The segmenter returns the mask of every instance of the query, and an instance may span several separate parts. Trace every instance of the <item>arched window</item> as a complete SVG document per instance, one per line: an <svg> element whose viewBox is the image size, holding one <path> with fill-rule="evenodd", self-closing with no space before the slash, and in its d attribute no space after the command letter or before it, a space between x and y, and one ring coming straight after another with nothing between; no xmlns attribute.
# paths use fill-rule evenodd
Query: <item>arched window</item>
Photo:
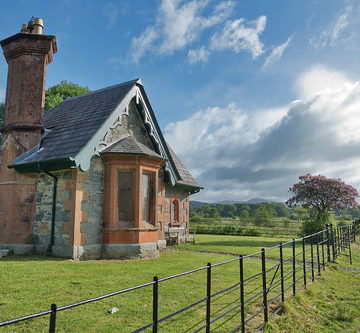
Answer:
<svg viewBox="0 0 360 333"><path fill-rule="evenodd" d="M180 203L178 199L173 199L171 203L171 224L174 225L180 225Z"/></svg>

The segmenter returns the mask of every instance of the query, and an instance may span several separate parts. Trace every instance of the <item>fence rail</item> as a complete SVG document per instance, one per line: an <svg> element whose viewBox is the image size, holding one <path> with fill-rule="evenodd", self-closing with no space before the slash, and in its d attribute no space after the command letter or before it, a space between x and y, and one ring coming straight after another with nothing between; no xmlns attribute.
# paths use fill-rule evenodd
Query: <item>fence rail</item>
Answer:
<svg viewBox="0 0 360 333"><path fill-rule="evenodd" d="M341 254L347 255L352 264L351 249L351 243L355 242L356 232L356 223L355 225L336 227L330 224L324 230L305 237L296 239L247 255L241 255L237 258L215 264L209 263L205 266L174 275L162 278L154 277L153 281L104 295L79 302L59 307L52 303L49 310L1 322L0 327L14 324L31 319L49 315L49 332L55 332L57 314L62 311L96 301L148 287L152 289L152 321L132 331L133 332L141 332L147 330L158 331L162 323L200 305L205 306L205 315L192 332L210 332L212 327L216 324L223 325L229 321L227 317L231 314L235 326L226 329L230 332L240 331L244 332L248 329L255 331L261 330L270 319L281 310L282 303L288 298L293 296L317 276L321 275L327 265ZM185 276L195 274L201 271L206 271L206 296L184 307L162 317L159 316L159 290L163 282ZM237 261L239 262L238 280L225 288L214 292L212 287L213 277L213 271ZM250 260L254 259L261 260L261 271L245 278L245 259ZM219 310L213 309L214 301L231 292L236 292L237 297L234 302L228 304ZM268 258L266 254L272 251L278 251L278 259ZM290 247L292 256L284 257L284 247ZM270 267L266 265L277 262ZM219 322L225 320L224 324Z"/></svg>

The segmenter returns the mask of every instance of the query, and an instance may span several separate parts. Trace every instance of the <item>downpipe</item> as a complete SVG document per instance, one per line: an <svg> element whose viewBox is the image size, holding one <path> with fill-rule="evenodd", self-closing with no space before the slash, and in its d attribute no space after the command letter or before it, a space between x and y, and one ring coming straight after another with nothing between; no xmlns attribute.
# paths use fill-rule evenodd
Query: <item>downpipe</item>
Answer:
<svg viewBox="0 0 360 333"><path fill-rule="evenodd" d="M56 212L56 204L57 192L57 188L58 178L54 175L46 171L43 172L48 175L54 179L53 186L53 192L52 209L51 224L50 237L50 241L47 249L47 253L51 253L52 246L54 245L55 224Z"/></svg>

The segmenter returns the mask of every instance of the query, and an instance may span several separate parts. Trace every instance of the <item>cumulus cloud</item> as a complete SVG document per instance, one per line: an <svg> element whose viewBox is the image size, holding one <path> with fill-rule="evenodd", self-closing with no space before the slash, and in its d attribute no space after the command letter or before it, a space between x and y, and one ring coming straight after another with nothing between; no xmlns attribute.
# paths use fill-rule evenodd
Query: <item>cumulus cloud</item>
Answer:
<svg viewBox="0 0 360 333"><path fill-rule="evenodd" d="M261 15L258 19L251 21L247 21L243 18L232 21L231 20L227 21L222 31L216 33L212 36L210 45L211 49L220 50L230 49L237 53L239 53L244 50L249 51L252 55L254 59L263 53L263 44L259 38L260 34L264 31L266 24L266 17Z"/></svg>
<svg viewBox="0 0 360 333"><path fill-rule="evenodd" d="M266 59L263 66L265 68L269 66L272 63L280 60L285 50L289 45L292 39L293 38L289 37L286 42L274 48L273 49Z"/></svg>
<svg viewBox="0 0 360 333"><path fill-rule="evenodd" d="M234 1L222 1L214 7L210 15L204 15L204 11L209 5L209 0L193 0L184 3L178 0L162 0L161 4L158 10L157 18L153 25L147 27L139 37L133 39L131 49L132 54L135 54L134 59L139 60L145 52L153 49L162 54L171 54L175 51L180 50L199 38L200 34L205 30L222 22L229 17L234 7Z"/></svg>
<svg viewBox="0 0 360 333"><path fill-rule="evenodd" d="M355 186L360 186L360 174L358 170L360 163L360 134L358 130L360 123L360 82L351 80L341 73L318 66L304 73L299 77L295 86L301 99L279 108L256 110L247 110L234 104L223 108L215 107L200 111L184 121L169 124L165 129L165 134L169 143L181 157L187 167L193 172L197 179L206 189L197 196L200 200L219 201L225 199L240 200L258 196L276 200L284 200L288 197L287 189L296 181L298 176L303 173L324 174L330 177L338 177Z"/></svg>
<svg viewBox="0 0 360 333"><path fill-rule="evenodd" d="M212 1L206 0L193 0L189 1L171 0L162 0L157 12L155 23L146 28L138 37L133 37L130 52L132 58L136 63L147 52L153 52L157 54L170 55L177 51L189 48L188 55L188 59L190 64L207 61L212 51L219 51L230 50L236 53L248 51L254 59L264 53L264 46L259 37L266 27L266 16L261 16L254 20L248 20L241 18L233 20L229 19L235 7L235 1L221 1L211 8ZM209 40L205 42L206 46L196 47L192 46L202 38L203 31L208 31ZM279 49L277 53L284 52Z"/></svg>
<svg viewBox="0 0 360 333"><path fill-rule="evenodd" d="M193 50L189 50L188 55L188 59L190 64L194 64L200 62L207 62L209 55L209 51L203 46L198 49Z"/></svg>

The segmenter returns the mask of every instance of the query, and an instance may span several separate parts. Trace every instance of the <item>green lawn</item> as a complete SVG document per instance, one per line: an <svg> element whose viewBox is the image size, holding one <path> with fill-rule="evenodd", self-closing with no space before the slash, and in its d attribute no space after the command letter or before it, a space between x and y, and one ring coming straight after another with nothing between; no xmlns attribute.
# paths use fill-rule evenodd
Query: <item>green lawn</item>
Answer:
<svg viewBox="0 0 360 333"><path fill-rule="evenodd" d="M0 279L1 283L0 321L48 309L52 302L60 306L147 282L152 281L154 274L160 278L204 266L209 262L216 263L229 260L228 256L167 251L163 253L160 258L149 260L77 261L40 257L8 257L1 261ZM127 332L152 321L152 287L147 287L142 289L57 313L57 332L112 332L116 330ZM159 286L159 318L179 309L206 296L206 270L163 282ZM181 332L190 327L196 328L204 323L205 313L205 302L161 325L164 331ZM212 293L238 282L239 277L239 261L212 268ZM48 316L27 321L23 324L10 325L3 328L4 332L42 332L47 330ZM212 304L213 316L239 301L239 293L238 289L217 297ZM260 260L246 266L246 277L260 271ZM112 316L106 312L114 306L120 310ZM235 326L234 322L228 321L222 328ZM249 283L248 287L254 289L256 286ZM237 324L238 318L233 318ZM227 316L222 322L231 317Z"/></svg>
<svg viewBox="0 0 360 333"><path fill-rule="evenodd" d="M174 249L192 251L203 251L228 253L242 255L252 254L261 250L261 248L269 248L277 245L281 242L284 243L289 241L289 238L276 238L260 237L240 236L218 235L207 235L199 234L194 238L196 239L195 244L191 243L188 243L177 246L173 246ZM283 253L283 257L284 259L292 256L292 244L288 244L284 246ZM272 258L279 258L279 248L266 251L266 256ZM303 250L301 242L296 242L296 253ZM305 248L309 248L308 243ZM256 255L260 257L260 254Z"/></svg>
<svg viewBox="0 0 360 333"><path fill-rule="evenodd" d="M283 313L269 322L267 327L266 332L341 332L351 332L358 333L360 329L360 272L338 270L338 266L355 268L360 269L360 241L357 244L352 246L353 254L353 265L351 266L347 257L341 256L337 258L337 264L333 264L313 283L309 285L306 291L299 293L290 301L285 304Z"/></svg>
<svg viewBox="0 0 360 333"><path fill-rule="evenodd" d="M52 302L60 306L151 281L155 274L160 278L205 266L209 261L213 264L234 259L229 256L206 253L167 251L162 253L160 258L149 260L74 261L47 257L8 257L0 260L0 321L48 309ZM57 317L57 332L127 332L152 321L152 286L60 312ZM159 283L159 318L164 316L206 296L206 270ZM273 246L285 239L274 239L249 237L200 235L196 237L196 244L187 244L175 248L247 254L257 251L262 247ZM346 299L350 310L359 317L358 310L352 308L350 297L359 305L359 276L355 273L339 271L334 268L327 268L318 282L309 285L309 290L317 293L315 285L331 284L332 295L334 299ZM205 302L179 315L159 325L162 332L178 332L193 331L204 323L205 313ZM212 267L212 294L239 281L239 260L224 265ZM232 290L212 298L212 319L233 306L239 303L239 290L237 286ZM0 332L47 332L49 317L46 316L18 324L0 328ZM212 325L212 332L221 332L228 331L239 323L239 313L237 310ZM261 271L261 260L244 259L245 278ZM262 284L261 275L245 284L245 299L249 297L261 289ZM247 317L260 308L262 295L259 299L246 305ZM360 268L360 247L353 249L354 267ZM274 321L270 329L287 331L288 327ZM249 329L257 326L262 320L261 314L249 323ZM339 265L349 266L347 257L338 257ZM267 272L267 284L271 282L275 270ZM111 316L106 312L114 306L120 310ZM269 299L279 292L279 284L275 289L270 291ZM344 288L335 288L345 278L350 280L344 283ZM266 264L267 269L278 263L269 260ZM291 269L291 264L284 264L285 273ZM291 315L292 303L289 303L289 311L284 316ZM291 279L286 282L285 287L291 283ZM301 292L299 297L306 297ZM356 320L349 326L357 324ZM299 281L298 288L302 287Z"/></svg>

